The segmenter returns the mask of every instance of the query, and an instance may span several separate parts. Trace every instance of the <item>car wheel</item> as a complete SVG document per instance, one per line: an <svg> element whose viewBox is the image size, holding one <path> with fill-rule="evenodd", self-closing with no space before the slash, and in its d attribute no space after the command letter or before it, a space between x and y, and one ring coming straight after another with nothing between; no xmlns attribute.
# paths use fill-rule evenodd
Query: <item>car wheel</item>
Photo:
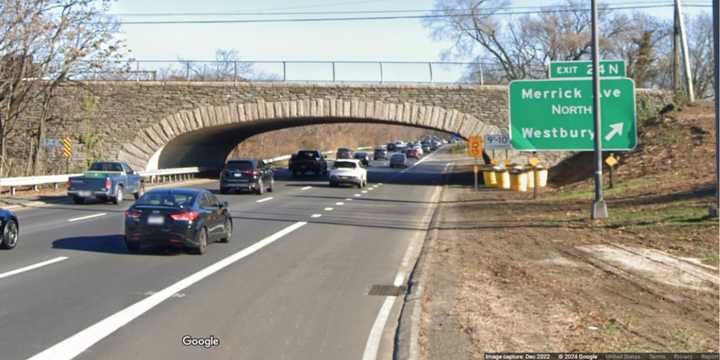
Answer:
<svg viewBox="0 0 720 360"><path fill-rule="evenodd" d="M124 199L123 187L119 185L115 196L113 199L113 203L117 205L121 205Z"/></svg>
<svg viewBox="0 0 720 360"><path fill-rule="evenodd" d="M18 239L18 227L16 221L11 219L7 222L3 228L2 237L0 240L0 248L5 249L12 249L16 246Z"/></svg>
<svg viewBox="0 0 720 360"><path fill-rule="evenodd" d="M197 247L193 249L195 254L200 255L202 255L206 253L208 244L208 238L207 229L204 227L198 232L197 237L197 241L198 245Z"/></svg>
<svg viewBox="0 0 720 360"><path fill-rule="evenodd" d="M84 198L77 196L73 196L72 199L75 204L84 204L85 200Z"/></svg>
<svg viewBox="0 0 720 360"><path fill-rule="evenodd" d="M137 200L144 194L145 190L145 184L143 183L141 183L138 189L133 195L135 200Z"/></svg>
<svg viewBox="0 0 720 360"><path fill-rule="evenodd" d="M224 224L225 234L224 236L220 241L224 243L228 243L230 240L232 236L233 223L231 218L227 218Z"/></svg>
<svg viewBox="0 0 720 360"><path fill-rule="evenodd" d="M260 180L257 186L256 193L258 195L263 195L265 190L264 184L262 180Z"/></svg>
<svg viewBox="0 0 720 360"><path fill-rule="evenodd" d="M134 254L139 253L141 249L141 243L139 242L130 242L126 240L125 242L127 249L129 253Z"/></svg>

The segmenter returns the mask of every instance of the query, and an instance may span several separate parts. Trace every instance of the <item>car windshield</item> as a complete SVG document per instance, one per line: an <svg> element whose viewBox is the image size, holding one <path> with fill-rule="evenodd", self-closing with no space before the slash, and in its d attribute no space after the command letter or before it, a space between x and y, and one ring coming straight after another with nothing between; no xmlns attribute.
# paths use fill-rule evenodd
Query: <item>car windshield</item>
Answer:
<svg viewBox="0 0 720 360"><path fill-rule="evenodd" d="M195 194L187 193L177 193L166 191L159 191L157 192L149 192L143 195L136 203L137 206L158 206L180 208L190 208L194 202Z"/></svg>
<svg viewBox="0 0 720 360"><path fill-rule="evenodd" d="M301 151L297 153L297 158L304 159L313 159L320 156L319 155L316 151Z"/></svg>
<svg viewBox="0 0 720 360"><path fill-rule="evenodd" d="M359 152L354 154L354 157L359 159L363 158L367 156L367 153L363 152Z"/></svg>
<svg viewBox="0 0 720 360"><path fill-rule="evenodd" d="M226 166L226 169L231 170L241 170L239 171L252 170L253 168L253 163L249 161L234 161L232 162L228 162Z"/></svg>
<svg viewBox="0 0 720 360"><path fill-rule="evenodd" d="M117 163L96 162L98 163L93 163L90 167L89 171L115 171L119 172L123 171L121 164Z"/></svg>
<svg viewBox="0 0 720 360"><path fill-rule="evenodd" d="M391 157L392 160L398 160L396 161L404 160L405 158L405 156L401 154L396 154Z"/></svg>
<svg viewBox="0 0 720 360"><path fill-rule="evenodd" d="M334 164L334 168L355 168L357 167L356 163L347 161L336 161Z"/></svg>

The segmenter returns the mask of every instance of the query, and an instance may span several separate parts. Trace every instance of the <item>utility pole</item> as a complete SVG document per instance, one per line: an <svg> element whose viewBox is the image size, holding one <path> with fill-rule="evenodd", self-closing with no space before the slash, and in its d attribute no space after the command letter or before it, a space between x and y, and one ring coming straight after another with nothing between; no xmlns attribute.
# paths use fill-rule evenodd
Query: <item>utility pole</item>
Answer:
<svg viewBox="0 0 720 360"><path fill-rule="evenodd" d="M677 23L682 51L687 94L689 103L693 103L695 100L693 82L690 63L687 40L687 35L685 30L684 21L681 3L681 0L674 0L675 8L675 16Z"/></svg>
<svg viewBox="0 0 720 360"><path fill-rule="evenodd" d="M673 20L673 26L672 49L672 85L673 93L676 94L679 92L680 85L680 58L679 45L678 47L680 33L679 29L677 8L674 5Z"/></svg>
<svg viewBox="0 0 720 360"><path fill-rule="evenodd" d="M602 181L602 135L601 112L600 85L599 62L598 16L597 4L597 0L591 0L592 16L592 65L593 69L592 74L593 102L594 140L594 161L596 166L594 179L595 181L595 199L592 206L592 219L604 219L608 217L608 210L603 196Z"/></svg>
<svg viewBox="0 0 720 360"><path fill-rule="evenodd" d="M713 0L713 33L714 45L713 49L714 65L714 91L715 113L715 133L716 131L715 156L716 197L713 205L710 209L710 215L716 217L720 211L720 0Z"/></svg>

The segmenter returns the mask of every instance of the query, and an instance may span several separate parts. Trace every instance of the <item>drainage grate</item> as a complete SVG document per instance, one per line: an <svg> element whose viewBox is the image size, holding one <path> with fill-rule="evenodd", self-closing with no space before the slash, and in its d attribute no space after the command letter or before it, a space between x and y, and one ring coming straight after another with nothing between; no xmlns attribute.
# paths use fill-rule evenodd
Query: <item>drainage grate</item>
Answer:
<svg viewBox="0 0 720 360"><path fill-rule="evenodd" d="M379 285L375 284L377 285L372 285L367 295L376 296L399 296L403 294L406 290L406 286L383 285Z"/></svg>

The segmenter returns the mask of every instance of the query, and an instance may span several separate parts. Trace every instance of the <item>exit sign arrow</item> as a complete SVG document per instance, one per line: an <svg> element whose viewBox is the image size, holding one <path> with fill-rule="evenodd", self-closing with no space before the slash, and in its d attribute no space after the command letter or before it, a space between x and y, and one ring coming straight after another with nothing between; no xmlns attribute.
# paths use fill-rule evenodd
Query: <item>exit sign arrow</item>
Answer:
<svg viewBox="0 0 720 360"><path fill-rule="evenodd" d="M606 133L605 139L606 141L610 141L615 135L621 135L623 130L624 125L621 121L620 123L615 123L610 125L611 130L607 135Z"/></svg>

